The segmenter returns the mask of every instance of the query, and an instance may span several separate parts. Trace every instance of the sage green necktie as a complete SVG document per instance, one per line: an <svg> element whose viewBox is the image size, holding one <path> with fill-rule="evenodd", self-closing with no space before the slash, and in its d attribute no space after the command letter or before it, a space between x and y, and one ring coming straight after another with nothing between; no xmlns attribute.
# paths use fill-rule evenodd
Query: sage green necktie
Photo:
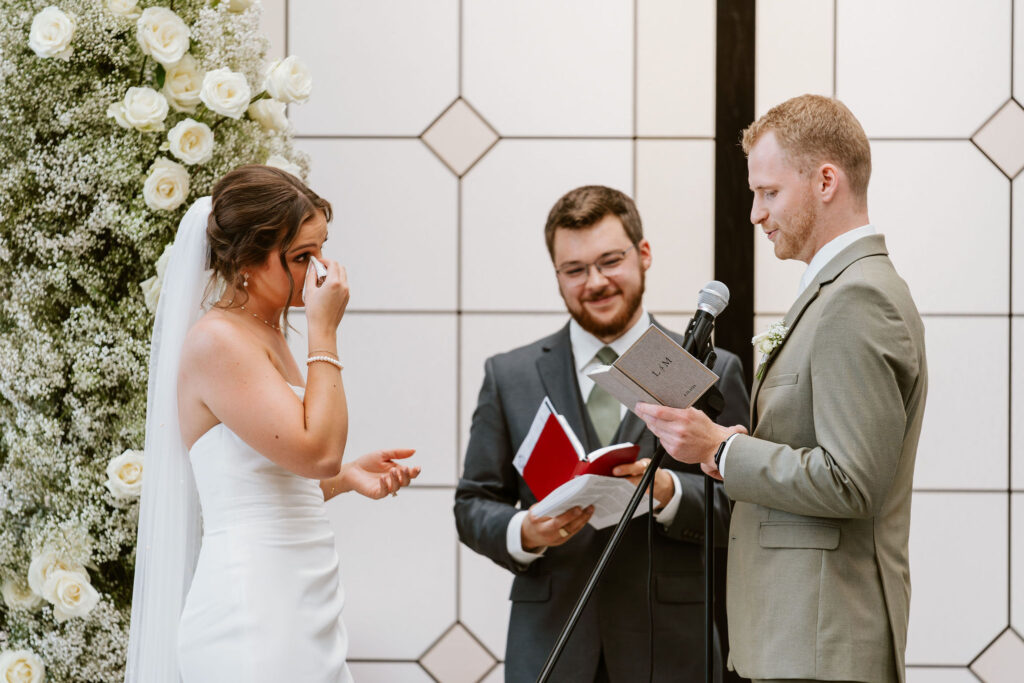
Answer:
<svg viewBox="0 0 1024 683"><path fill-rule="evenodd" d="M589 416L599 439L601 446L609 445L617 430L620 422L620 403L609 392L595 383L586 403ZM594 356L602 365L610 365L617 359L618 355L612 348L605 346Z"/></svg>

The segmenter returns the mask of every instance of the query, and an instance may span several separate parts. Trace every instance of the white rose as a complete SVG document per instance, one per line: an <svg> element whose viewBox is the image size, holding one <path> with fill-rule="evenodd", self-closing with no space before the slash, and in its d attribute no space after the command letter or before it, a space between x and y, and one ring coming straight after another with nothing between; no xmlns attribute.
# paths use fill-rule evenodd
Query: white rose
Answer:
<svg viewBox="0 0 1024 683"><path fill-rule="evenodd" d="M142 289L144 294L146 306L151 313L155 314L157 309L160 293L162 289L164 276L171 252L174 244L168 244L156 263L156 275L140 283Z"/></svg>
<svg viewBox="0 0 1024 683"><path fill-rule="evenodd" d="M188 195L189 189L189 177L185 168L181 165L168 159L161 157L154 162L145 181L143 189L143 196L148 207L154 210L174 210L184 202Z"/></svg>
<svg viewBox="0 0 1024 683"><path fill-rule="evenodd" d="M233 12L241 12L249 8L253 4L254 0L228 0L227 5L228 9Z"/></svg>
<svg viewBox="0 0 1024 683"><path fill-rule="evenodd" d="M239 119L249 106L251 95L251 90L243 74L224 68L205 73L200 94L201 101L211 110L222 115L235 119Z"/></svg>
<svg viewBox="0 0 1024 683"><path fill-rule="evenodd" d="M264 99L254 102L248 109L248 115L254 120L260 123L265 130L273 132L283 132L287 130L289 123L286 113L286 104L272 99Z"/></svg>
<svg viewBox="0 0 1024 683"><path fill-rule="evenodd" d="M99 601L99 594L91 585L86 574L72 571L56 570L49 576L44 586L44 598L52 603L55 620L59 623L74 617L84 617L94 608Z"/></svg>
<svg viewBox="0 0 1024 683"><path fill-rule="evenodd" d="M142 488L143 464L143 451L129 450L124 451L121 455L111 458L106 469L107 479L106 486L114 498L121 500L139 497ZM158 276L162 275L159 260L158 262ZM162 259L166 268L166 260L162 255Z"/></svg>
<svg viewBox="0 0 1024 683"><path fill-rule="evenodd" d="M284 157L276 154L271 156L266 160L265 165L283 170L301 179L301 168Z"/></svg>
<svg viewBox="0 0 1024 683"><path fill-rule="evenodd" d="M169 149L172 155L187 164L203 164L212 158L214 142L214 135L210 128L204 123L198 122L190 118L186 118L174 126L168 133Z"/></svg>
<svg viewBox="0 0 1024 683"><path fill-rule="evenodd" d="M86 570L83 566L65 559L52 550L46 549L31 560L28 575L29 588L37 595L43 596L45 584L54 571L69 571L85 574Z"/></svg>
<svg viewBox="0 0 1024 683"><path fill-rule="evenodd" d="M41 659L31 651L25 650L13 650L0 653L0 679L6 683L41 683L45 676L45 667Z"/></svg>
<svg viewBox="0 0 1024 683"><path fill-rule="evenodd" d="M307 100L311 92L312 82L311 75L307 67L296 56L290 56L284 59L273 62L268 69L265 81L264 88L274 99L288 103L302 103Z"/></svg>
<svg viewBox="0 0 1024 683"><path fill-rule="evenodd" d="M131 126L143 132L152 132L165 130L164 121L169 111L169 106L165 97L154 89L147 87L130 87L126 93L120 111L120 116ZM107 115L112 115L120 124L120 120L117 113L111 114L110 108Z"/></svg>
<svg viewBox="0 0 1024 683"><path fill-rule="evenodd" d="M137 6L138 0L107 0L107 7L113 14L128 18L136 18L140 16L141 11Z"/></svg>
<svg viewBox="0 0 1024 683"><path fill-rule="evenodd" d="M148 7L142 12L137 24L137 40L144 54L151 56L165 68L176 64L188 50L190 38L189 28L178 15L166 7Z"/></svg>
<svg viewBox="0 0 1024 683"><path fill-rule="evenodd" d="M106 113L108 117L114 118L117 124L121 127L127 129L132 128L125 117L125 110L123 102L114 102L109 105Z"/></svg>
<svg viewBox="0 0 1024 683"><path fill-rule="evenodd" d="M23 580L9 579L5 581L0 589L4 601L9 608L32 609L38 607L41 603L41 597L35 594Z"/></svg>
<svg viewBox="0 0 1024 683"><path fill-rule="evenodd" d="M176 65L167 68L165 77L164 86L162 91L172 107L177 111L192 113L200 101L200 92L203 81L203 75L195 59L187 53Z"/></svg>
<svg viewBox="0 0 1024 683"><path fill-rule="evenodd" d="M68 60L72 53L70 45L76 25L74 19L55 6L48 6L35 15L31 25L29 37L29 46L40 58L49 58L56 57Z"/></svg>

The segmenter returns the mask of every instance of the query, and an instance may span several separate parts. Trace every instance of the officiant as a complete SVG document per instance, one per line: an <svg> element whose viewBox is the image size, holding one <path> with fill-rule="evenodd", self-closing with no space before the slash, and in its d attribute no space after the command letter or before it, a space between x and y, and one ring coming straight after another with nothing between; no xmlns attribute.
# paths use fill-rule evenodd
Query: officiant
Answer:
<svg viewBox="0 0 1024 683"><path fill-rule="evenodd" d="M641 448L636 462L616 468L615 474L637 483L657 444L642 422L585 374L596 365L612 363L656 321L644 308L645 273L652 265L652 246L643 236L641 219L633 200L622 192L598 185L573 189L557 201L547 217L545 237L559 291L571 319L549 337L488 359L455 499L455 515L460 541L515 574L510 597L512 603L505 658L506 682L534 682L613 528L597 530L587 524L593 510L576 508L556 517L535 517L528 508L537 501L511 462L546 395L590 451L611 444L631 441ZM703 675L703 476L698 469L670 460L656 475L653 556L654 681L700 680ZM647 584L647 515L633 519L553 673L553 680L583 683L643 680L648 676L650 639ZM725 401L720 425L747 424L749 399L738 356L718 348L715 369ZM726 541L731 505L720 488L715 493L716 538ZM666 330L678 343L683 337Z"/></svg>

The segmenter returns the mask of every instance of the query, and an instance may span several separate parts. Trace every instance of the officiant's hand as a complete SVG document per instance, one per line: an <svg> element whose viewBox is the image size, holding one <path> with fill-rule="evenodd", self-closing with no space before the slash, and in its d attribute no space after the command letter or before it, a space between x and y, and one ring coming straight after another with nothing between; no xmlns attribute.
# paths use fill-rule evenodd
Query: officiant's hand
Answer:
<svg viewBox="0 0 1024 683"><path fill-rule="evenodd" d="M653 486L655 499L661 505L665 505L673 497L675 490L674 479L666 470L659 468L655 475ZM634 462L617 466L611 471L614 476L628 478L633 485L637 486L650 463L650 459L645 458Z"/></svg>
<svg viewBox="0 0 1024 683"><path fill-rule="evenodd" d="M532 510L528 511L521 528L521 544L523 549L528 552L535 552L539 549L545 547L558 546L566 542L585 526L595 510L593 504L583 510L577 506L555 517L535 517Z"/></svg>
<svg viewBox="0 0 1024 683"><path fill-rule="evenodd" d="M340 476L341 481L338 492L352 490L372 499L381 499L389 494L396 495L400 488L408 486L412 480L418 476L421 470L419 466L404 465L394 461L407 458L414 454L414 449L394 449L377 451L364 455L349 463L344 464Z"/></svg>

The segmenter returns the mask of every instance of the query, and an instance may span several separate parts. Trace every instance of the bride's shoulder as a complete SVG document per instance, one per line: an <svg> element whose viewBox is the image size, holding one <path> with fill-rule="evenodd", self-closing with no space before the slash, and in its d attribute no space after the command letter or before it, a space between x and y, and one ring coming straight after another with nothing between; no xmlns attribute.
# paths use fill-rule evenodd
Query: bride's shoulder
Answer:
<svg viewBox="0 0 1024 683"><path fill-rule="evenodd" d="M259 345L255 343L252 335L234 320L217 309L212 309L203 315L188 332L183 347L183 362L188 362L191 358L207 362L216 362L229 355L236 357L259 352Z"/></svg>

